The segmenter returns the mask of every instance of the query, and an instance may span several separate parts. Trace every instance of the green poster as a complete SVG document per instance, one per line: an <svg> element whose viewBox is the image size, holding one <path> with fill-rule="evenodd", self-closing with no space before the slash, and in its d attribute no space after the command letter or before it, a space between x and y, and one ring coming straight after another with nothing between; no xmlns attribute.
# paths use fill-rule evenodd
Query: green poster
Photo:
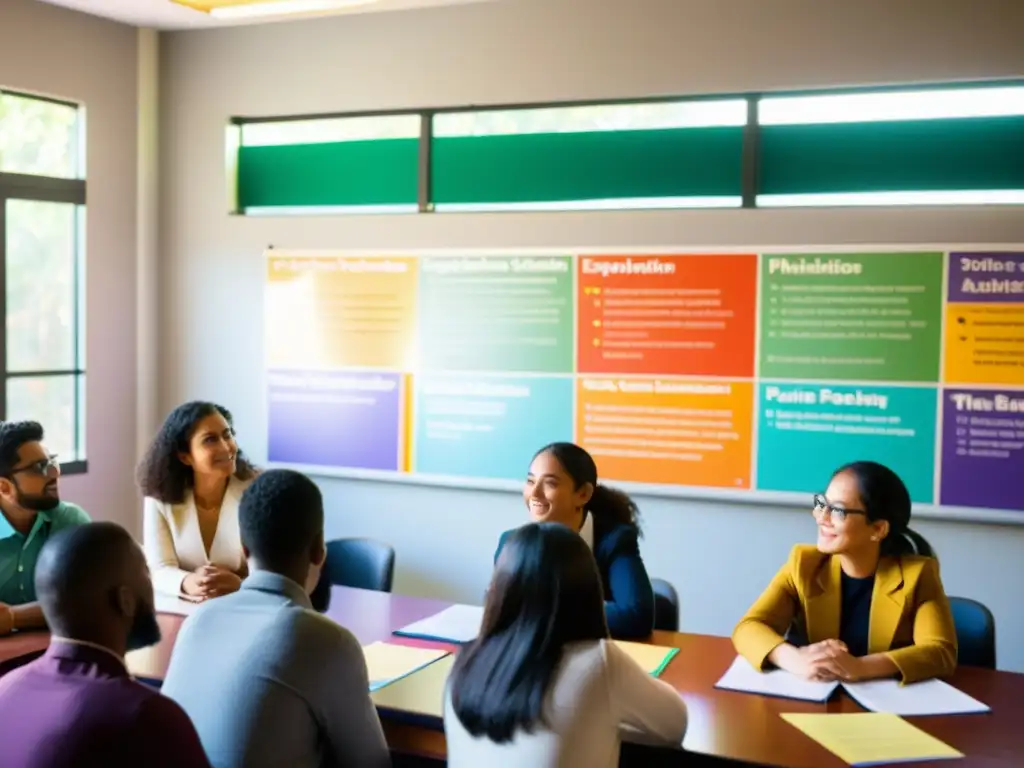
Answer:
<svg viewBox="0 0 1024 768"><path fill-rule="evenodd" d="M942 253L857 253L849 254L762 255L759 375L766 378L869 381L937 382L939 371L943 261Z"/></svg>
<svg viewBox="0 0 1024 768"><path fill-rule="evenodd" d="M419 292L418 367L419 371L450 371L571 373L573 369L573 345L574 331L572 262L570 257L490 257L446 257L424 258L421 263Z"/></svg>

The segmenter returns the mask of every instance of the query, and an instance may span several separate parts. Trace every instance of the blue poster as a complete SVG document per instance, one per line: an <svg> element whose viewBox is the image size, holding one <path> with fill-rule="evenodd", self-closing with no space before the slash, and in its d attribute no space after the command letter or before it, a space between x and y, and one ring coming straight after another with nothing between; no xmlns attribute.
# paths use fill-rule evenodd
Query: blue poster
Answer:
<svg viewBox="0 0 1024 768"><path fill-rule="evenodd" d="M532 455L548 442L573 440L573 379L569 377L534 376L530 377L466 374L425 374L414 378L414 434L413 471L426 474L502 479L525 479Z"/></svg>

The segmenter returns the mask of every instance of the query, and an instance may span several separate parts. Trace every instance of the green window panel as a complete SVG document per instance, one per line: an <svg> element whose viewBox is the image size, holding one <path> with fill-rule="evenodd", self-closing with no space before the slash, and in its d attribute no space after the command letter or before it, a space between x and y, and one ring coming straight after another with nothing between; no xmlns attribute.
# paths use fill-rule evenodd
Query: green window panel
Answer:
<svg viewBox="0 0 1024 768"><path fill-rule="evenodd" d="M797 125L766 125L761 127L760 193L765 195L858 192L970 190L1024 190L1024 116L1001 117Z"/></svg>
<svg viewBox="0 0 1024 768"><path fill-rule="evenodd" d="M432 144L432 198L437 206L467 204L486 205L548 203L646 198L739 197L742 191L742 126L564 133L435 137Z"/></svg>
<svg viewBox="0 0 1024 768"><path fill-rule="evenodd" d="M260 207L343 207L417 205L419 139L407 138L264 146L241 146L238 159L238 205L241 210Z"/></svg>

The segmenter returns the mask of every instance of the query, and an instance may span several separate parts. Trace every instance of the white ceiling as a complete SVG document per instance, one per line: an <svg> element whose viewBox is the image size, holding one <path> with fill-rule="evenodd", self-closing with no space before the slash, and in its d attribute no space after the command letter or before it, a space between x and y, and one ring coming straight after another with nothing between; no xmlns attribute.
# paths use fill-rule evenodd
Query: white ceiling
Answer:
<svg viewBox="0 0 1024 768"><path fill-rule="evenodd" d="M263 23L288 19L220 20L202 12L195 11L167 0L41 0L48 3L138 26L162 29L185 29L237 25L245 23ZM378 0L374 3L354 6L347 10L333 13L364 13L402 10L406 9L480 2L485 0Z"/></svg>

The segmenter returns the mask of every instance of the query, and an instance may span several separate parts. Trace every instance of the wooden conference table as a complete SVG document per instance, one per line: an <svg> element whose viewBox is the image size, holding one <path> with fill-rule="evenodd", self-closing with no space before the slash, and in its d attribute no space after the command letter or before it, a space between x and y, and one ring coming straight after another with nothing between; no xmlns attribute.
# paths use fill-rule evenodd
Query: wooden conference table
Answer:
<svg viewBox="0 0 1024 768"><path fill-rule="evenodd" d="M660 676L683 696L689 710L689 726L683 746L691 754L778 768L839 768L846 764L778 717L781 712L858 712L863 710L841 692L824 705L714 689L715 684L736 656L729 638L655 631L650 642L681 649ZM944 717L910 718L913 723L964 753L966 758L953 764L961 768L1006 768L1024 766L1024 675L962 667L949 682L993 708L990 714ZM450 606L449 602L337 587L333 589L327 615L352 631L363 645L380 640L421 647L452 648L448 645L394 637L392 631ZM381 715L388 741L393 751L442 758L447 755L440 720L418 717L412 722L401 713L381 707ZM129 654L128 665L135 676L159 682L165 676L173 646L184 617L165 613L158 616L164 638L158 646ZM0 639L0 669L11 666L20 657L40 653L48 643L47 633L39 632ZM948 761L914 764L926 768L950 768Z"/></svg>

